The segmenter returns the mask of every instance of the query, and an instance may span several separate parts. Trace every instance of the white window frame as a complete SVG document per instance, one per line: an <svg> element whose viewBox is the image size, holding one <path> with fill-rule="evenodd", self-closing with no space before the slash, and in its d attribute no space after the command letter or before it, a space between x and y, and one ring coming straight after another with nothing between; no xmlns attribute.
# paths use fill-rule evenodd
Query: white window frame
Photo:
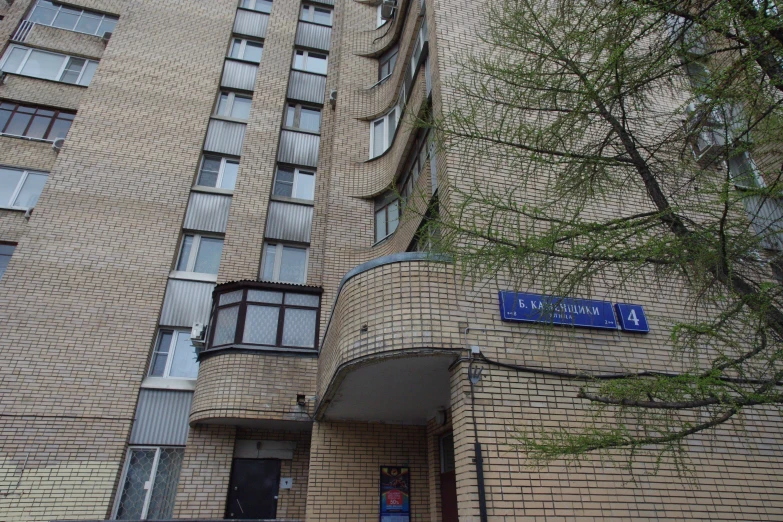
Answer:
<svg viewBox="0 0 783 522"><path fill-rule="evenodd" d="M179 335L184 335L190 340L191 331L182 329L161 327L158 332L153 349L152 357L150 359L150 364L147 374L147 378L162 379L196 380L196 377L183 377L179 376L171 377L170 374ZM168 332L172 332L172 338L168 348L166 364L162 375L156 376L151 375L156 353L164 331Z"/></svg>
<svg viewBox="0 0 783 522"><path fill-rule="evenodd" d="M261 9L255 9L259 5L265 5L265 2L261 0L240 0L239 7L243 9L253 10L254 11L263 13L270 14L272 7L269 7L269 11ZM268 0L270 4L273 4L272 0ZM249 5L243 5L247 3Z"/></svg>
<svg viewBox="0 0 783 522"><path fill-rule="evenodd" d="M310 51L301 49L295 49L294 57L292 67L292 69L309 73L309 74L326 75L326 73L322 73L314 71L307 70L307 63L310 55L314 54L325 57L326 63L326 68L328 73L329 60L327 59L329 58L327 53L323 52ZM300 69L296 67L296 56L300 54L303 56L303 68Z"/></svg>
<svg viewBox="0 0 783 522"><path fill-rule="evenodd" d="M149 450L154 449L156 452L148 482L150 486L146 491L146 493L141 515L139 520L146 520L149 509L151 498L156 477L161 454L163 449L161 446L147 445L131 445L128 448L121 478L115 498L114 507L112 511L112 520L116 519L118 513L127 475L130 468L132 450ZM180 448L184 449L184 446L167 446L167 448Z"/></svg>
<svg viewBox="0 0 783 522"><path fill-rule="evenodd" d="M278 241L265 241L263 247L263 253L261 263L259 278L260 280L272 282L279 282L291 284L306 284L308 275L309 256L310 246L297 245ZM286 281L280 281L280 270L282 263L283 249L285 247L300 249L305 251L304 273L301 283L293 283ZM275 262L273 268L273 279L264 279L264 269L266 265L267 249L270 245L275 247Z"/></svg>
<svg viewBox="0 0 783 522"><path fill-rule="evenodd" d="M6 266L0 265L0 278L1 280L4 274L7 269L8 263L10 263L10 260L14 253L17 246L16 244L6 243L0 243L0 247L10 248L10 253L0 253L0 258L7 257L9 262L4 265Z"/></svg>
<svg viewBox="0 0 783 522"><path fill-rule="evenodd" d="M263 58L263 43L258 41L239 37L232 38L229 50L229 59L241 60L250 63L259 64L261 59ZM258 62L252 61L244 58L248 42L259 45L261 49L261 57ZM239 57L235 57L230 55L234 45L238 40L240 43Z"/></svg>
<svg viewBox="0 0 783 522"><path fill-rule="evenodd" d="M300 21L304 21L306 22L329 27L332 27L333 23L333 10L326 7L311 5L313 4L302 3L300 11ZM325 11L329 13L329 23L325 24L315 21L314 13L316 9L320 9L321 11Z"/></svg>
<svg viewBox="0 0 783 522"><path fill-rule="evenodd" d="M97 68L98 61L75 57L69 55L36 49L16 44L12 44L7 49L0 61L0 70L13 74L18 74L24 76L58 82L73 85L88 86L89 84L82 84L81 81L90 63L95 64ZM58 56L62 58L62 62L56 74L56 80L51 80L38 76L31 76L21 73L28 61L33 51ZM79 74L75 83L63 82L61 79L71 59L83 59L85 62ZM21 61L16 71L5 71L4 66L14 49L21 49L27 52Z"/></svg>
<svg viewBox="0 0 783 522"><path fill-rule="evenodd" d="M226 164L229 162L236 163L238 167L240 160L237 158L228 157L217 154L203 154L201 160L196 178L196 182L195 187L210 189L215 189L223 191L227 191L232 193L234 189L223 188L219 186L222 183L225 171ZM204 161L208 158L214 159L216 158L220 158L220 164L218 173L218 177L216 181L216 186L200 185L198 184L203 168Z"/></svg>
<svg viewBox="0 0 783 522"><path fill-rule="evenodd" d="M175 269L171 272L170 277L174 278L195 280L208 281L212 282L217 281L217 273L213 274L194 271L202 238L217 239L223 241L223 248L225 245L225 238L218 235L197 233L193 232L186 232L182 237L179 243L178 253L175 265ZM182 247L187 236L193 237L193 242L188 255L188 259L186 263L185 270L176 270L180 263L180 258L182 254Z"/></svg>
<svg viewBox="0 0 783 522"><path fill-rule="evenodd" d="M218 95L214 111L213 116L239 121L246 122L247 119L238 118L231 115L235 101L237 97L247 99L252 105L252 96L243 95L230 91L221 90ZM220 107L220 100L223 94L227 95L227 99L226 106L228 115L221 114L218 112Z"/></svg>
<svg viewBox="0 0 783 522"><path fill-rule="evenodd" d="M320 130L323 119L323 110L319 107L312 105L305 104L294 102L288 102L286 105L286 109L284 117L284 127L290 129L294 129L298 131L317 134L320 134ZM314 111L318 111L319 115L319 126L318 130L305 129L301 127L301 113L303 109ZM293 126L289 126L287 123L288 118L287 117L289 108L294 107L294 119Z"/></svg>
<svg viewBox="0 0 783 522"><path fill-rule="evenodd" d="M379 76L384 65L390 62L394 57L394 66L390 68L389 73L385 76L379 78L378 83L382 83L392 76L397 62L399 58L399 46L395 45L381 56L379 59Z"/></svg>
<svg viewBox="0 0 783 522"><path fill-rule="evenodd" d="M104 34L114 32L114 27L111 31L107 31L102 34L97 34L101 26L106 19L114 20L115 26L119 19L118 17L90 10L80 9L79 17L74 25L74 29L67 29L54 26L53 23L63 7L66 7L73 10L79 10L77 7L72 5L66 6L61 4L48 7L50 6L44 6L45 9L56 9L55 17L52 19L52 23L47 24L36 21L34 24L52 27L63 30L102 37ZM75 28L78 24L81 18L84 14L100 19L96 32L90 33L79 31ZM25 21L29 20L32 16L35 10L39 6L39 1L36 0L32 8L27 14Z"/></svg>
<svg viewBox="0 0 783 522"><path fill-rule="evenodd" d="M315 192L315 186L317 173L315 169L306 168L302 169L295 167L284 165L278 165L275 173L275 177L272 192L275 193L275 188L278 182L278 174L281 169L293 170L292 195L290 196L286 196L274 195L277 197L288 197L304 201L314 201L314 194L312 199L297 197L296 195L300 178L302 176L308 176L312 175L313 179L313 192Z"/></svg>
<svg viewBox="0 0 783 522"><path fill-rule="evenodd" d="M376 209L373 216L374 243L379 243L383 241L394 234L399 227L402 211L402 203L399 198L395 198L388 201L382 206ZM380 211L385 213L385 220L386 226L385 235L379 238L377 227L377 221L376 217ZM389 231L389 207L394 204L396 204L397 212L397 218L393 229Z"/></svg>
<svg viewBox="0 0 783 522"><path fill-rule="evenodd" d="M370 159L382 156L391 146L399 123L399 115L401 111L399 105L396 105L392 110L382 117L370 122L370 136L369 155ZM383 128L383 140L384 148L376 155L374 155L375 143L375 127L377 122L382 122ZM392 118L394 122L394 132L390 132Z"/></svg>
<svg viewBox="0 0 783 522"><path fill-rule="evenodd" d="M12 167L8 167L0 165L0 167L9 170L21 171L22 175L16 187L12 193L9 199L8 205L0 204L0 208L19 210L28 210L33 207L14 206L13 204L16 200L30 174L45 175L48 182L48 172L30 170L26 169L20 169Z"/></svg>

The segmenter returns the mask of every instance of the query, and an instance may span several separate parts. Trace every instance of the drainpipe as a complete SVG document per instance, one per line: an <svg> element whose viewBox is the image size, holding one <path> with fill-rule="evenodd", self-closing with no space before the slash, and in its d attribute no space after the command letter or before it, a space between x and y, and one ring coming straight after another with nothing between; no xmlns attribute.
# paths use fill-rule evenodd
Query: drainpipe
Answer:
<svg viewBox="0 0 783 522"><path fill-rule="evenodd" d="M473 365L474 355L471 353L468 371L468 378L470 383L471 397L471 413L474 431L474 443L475 461L479 502L480 518L481 522L488 522L484 477L483 470L483 462L481 446L478 438L478 434L475 410L475 392L474 387L481 379L482 368L478 368L474 371Z"/></svg>

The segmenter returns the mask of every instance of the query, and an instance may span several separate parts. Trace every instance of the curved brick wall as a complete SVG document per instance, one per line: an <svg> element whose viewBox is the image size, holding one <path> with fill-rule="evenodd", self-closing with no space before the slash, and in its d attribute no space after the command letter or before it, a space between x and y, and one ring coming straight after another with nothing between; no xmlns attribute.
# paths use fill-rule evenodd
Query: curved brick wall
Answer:
<svg viewBox="0 0 783 522"><path fill-rule="evenodd" d="M318 362L318 398L325 399L334 390L329 387L342 366L362 360L399 355L406 350L412 355L423 351L461 348L459 324L461 315L457 305L456 287L452 265L442 262L423 260L413 260L380 265L354 276L345 282L339 294L321 349Z"/></svg>
<svg viewBox="0 0 783 522"><path fill-rule="evenodd" d="M191 425L203 422L234 424L236 419L248 421L261 420L310 421L306 412L296 404L296 393L312 395L317 360L313 357L295 357L250 353L224 353L201 361L190 417Z"/></svg>

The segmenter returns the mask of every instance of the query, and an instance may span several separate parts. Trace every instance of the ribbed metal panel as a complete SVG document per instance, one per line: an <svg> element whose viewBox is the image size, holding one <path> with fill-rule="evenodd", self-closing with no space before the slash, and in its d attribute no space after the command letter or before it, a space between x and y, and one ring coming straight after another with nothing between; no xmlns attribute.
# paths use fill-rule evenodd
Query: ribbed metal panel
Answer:
<svg viewBox="0 0 783 522"><path fill-rule="evenodd" d="M254 88L258 66L253 64L236 61L230 59L226 59L224 65L222 81L220 86L252 91Z"/></svg>
<svg viewBox="0 0 783 522"><path fill-rule="evenodd" d="M192 401L193 393L188 391L178 391L141 389L135 419L129 443L134 444L177 445L185 445L188 433L188 419Z"/></svg>
<svg viewBox="0 0 783 522"><path fill-rule="evenodd" d="M766 198L755 196L746 196L743 200L748 214L754 229L758 235L764 237L761 243L764 248L781 251L783 248L783 206L778 198Z"/></svg>
<svg viewBox="0 0 783 522"><path fill-rule="evenodd" d="M288 98L296 100L314 103L323 104L326 84L326 77L307 73L300 71L291 71L288 89Z"/></svg>
<svg viewBox="0 0 783 522"><path fill-rule="evenodd" d="M269 206L267 221L267 227L265 237L269 239L275 239L309 243L311 238L311 233L313 210L311 206L272 201Z"/></svg>
<svg viewBox="0 0 783 522"><path fill-rule="evenodd" d="M285 130L281 132L278 159L280 162L313 167L317 166L319 151L320 137L317 135Z"/></svg>
<svg viewBox="0 0 783 522"><path fill-rule="evenodd" d="M333 0L313 0L317 3L333 6L335 5L335 1Z"/></svg>
<svg viewBox="0 0 783 522"><path fill-rule="evenodd" d="M295 41L296 45L328 51L330 47L331 31L331 27L299 21L298 27Z"/></svg>
<svg viewBox="0 0 783 522"><path fill-rule="evenodd" d="M237 11L233 31L238 34L264 38L266 34L269 16L268 14L239 9Z"/></svg>
<svg viewBox="0 0 783 522"><path fill-rule="evenodd" d="M183 228L190 230L225 233L232 197L231 196L196 192L192 192L190 197Z"/></svg>
<svg viewBox="0 0 783 522"><path fill-rule="evenodd" d="M245 133L246 125L242 123L238 123L214 119L211 119L209 125L204 147L205 151L209 151L240 156Z"/></svg>
<svg viewBox="0 0 783 522"><path fill-rule="evenodd" d="M204 324L208 323L212 301L212 293L215 283L170 279L168 282L159 324L163 326L183 327L190 328L196 322Z"/></svg>

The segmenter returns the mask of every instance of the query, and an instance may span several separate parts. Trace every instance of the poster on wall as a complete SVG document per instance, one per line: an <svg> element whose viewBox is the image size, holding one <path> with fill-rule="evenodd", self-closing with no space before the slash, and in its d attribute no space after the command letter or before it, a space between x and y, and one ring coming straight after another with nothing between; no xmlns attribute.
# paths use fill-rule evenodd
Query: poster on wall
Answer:
<svg viewBox="0 0 783 522"><path fill-rule="evenodd" d="M390 466L381 466L380 471L380 522L410 522L410 473L408 467Z"/></svg>

